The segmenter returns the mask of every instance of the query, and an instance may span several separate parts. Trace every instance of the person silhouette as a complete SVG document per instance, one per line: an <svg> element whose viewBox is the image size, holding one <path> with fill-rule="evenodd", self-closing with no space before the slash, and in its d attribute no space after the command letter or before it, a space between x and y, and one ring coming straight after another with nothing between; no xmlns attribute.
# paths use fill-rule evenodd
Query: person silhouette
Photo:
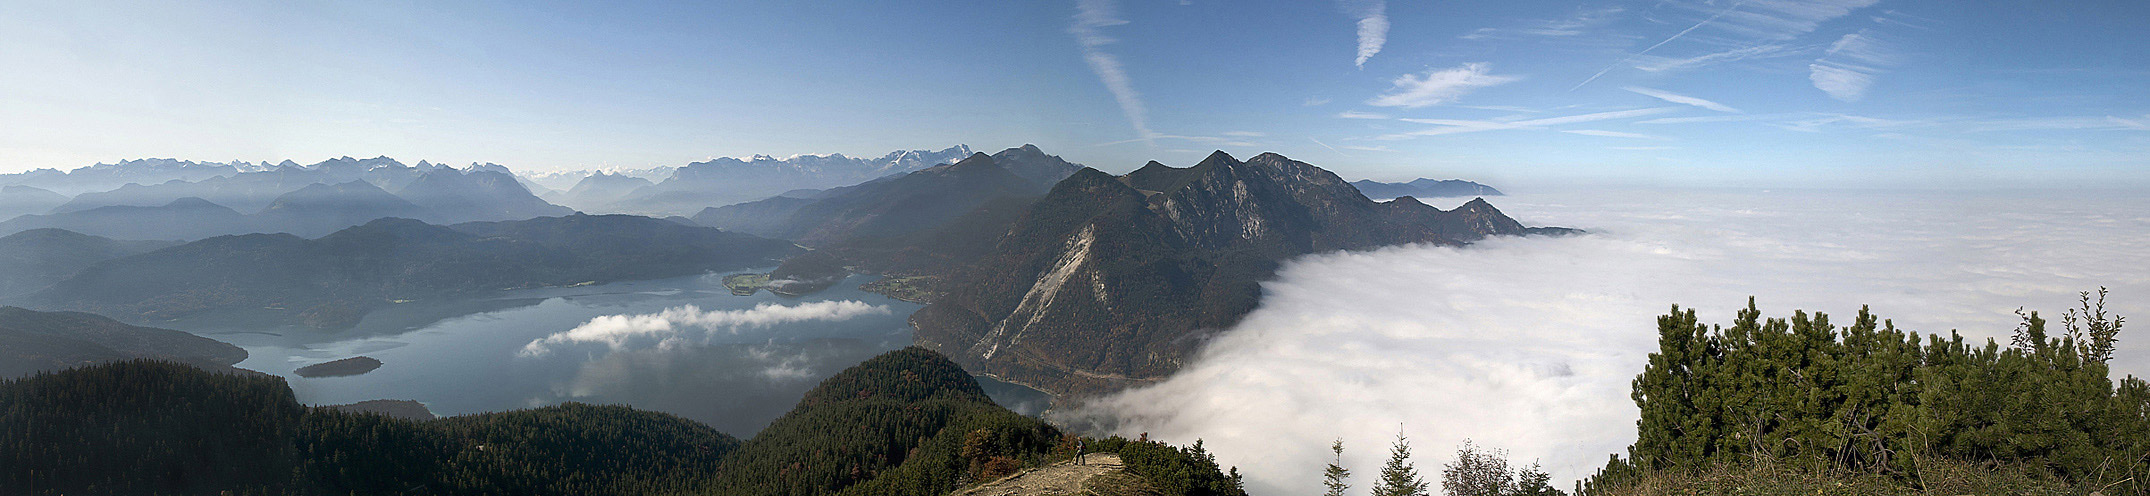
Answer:
<svg viewBox="0 0 2150 496"><path fill-rule="evenodd" d="M1078 438L1076 445L1077 450L1076 459L1078 465L1086 465L1086 445L1085 440Z"/></svg>

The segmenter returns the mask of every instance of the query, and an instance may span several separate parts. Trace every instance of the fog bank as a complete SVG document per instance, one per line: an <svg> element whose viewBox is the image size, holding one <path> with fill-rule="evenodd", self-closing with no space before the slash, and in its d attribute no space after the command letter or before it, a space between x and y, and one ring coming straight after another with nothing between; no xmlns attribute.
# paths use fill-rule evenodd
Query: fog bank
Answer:
<svg viewBox="0 0 2150 496"><path fill-rule="evenodd" d="M1727 322L1750 294L1758 297L1765 316L1785 316L1797 308L1849 317L1864 303L1901 327L1927 333L1959 329L1972 338L2001 337L2014 326L2019 305L2055 315L2074 304L2075 292L2110 286L2110 308L2126 316L2150 314L2150 206L2149 195L2086 196L2070 193L1921 193L1780 191L1573 191L1492 198L1506 213L1529 224L1579 227L1593 234L1573 237L1492 239L1467 248L1413 247L1308 256L1288 264L1265 288L1263 304L1236 328L1219 336L1177 376L1153 387L1134 390L1062 412L1063 420L1117 425L1117 432L1187 443L1202 438L1223 464L1238 465L1255 494L1317 493L1330 439L1344 438L1357 492L1370 484L1398 428L1412 438L1419 471L1434 479L1463 438L1508 451L1520 464L1542 461L1561 485L1588 474L1632 441L1636 413L1628 386L1655 347L1654 319L1675 304L1697 308L1707 322ZM2123 334L2115 374L2150 372L2150 342Z"/></svg>

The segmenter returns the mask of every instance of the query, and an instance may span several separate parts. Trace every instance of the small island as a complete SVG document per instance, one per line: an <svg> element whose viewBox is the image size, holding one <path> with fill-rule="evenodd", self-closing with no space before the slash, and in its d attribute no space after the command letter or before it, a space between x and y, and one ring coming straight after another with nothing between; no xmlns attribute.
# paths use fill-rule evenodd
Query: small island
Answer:
<svg viewBox="0 0 2150 496"><path fill-rule="evenodd" d="M723 278L723 284L736 296L751 296L768 285L770 275L763 273L744 273L728 275Z"/></svg>
<svg viewBox="0 0 2150 496"><path fill-rule="evenodd" d="M382 361L366 356L359 356L300 367L294 372L299 376L308 378L325 377L335 377L357 375L373 371L382 365Z"/></svg>
<svg viewBox="0 0 2150 496"><path fill-rule="evenodd" d="M787 260L771 272L764 274L734 274L726 276L723 280L726 287L736 296L750 296L763 289L779 295L796 297L822 290L834 285L850 275L850 270L844 265L842 260L821 252L807 252Z"/></svg>

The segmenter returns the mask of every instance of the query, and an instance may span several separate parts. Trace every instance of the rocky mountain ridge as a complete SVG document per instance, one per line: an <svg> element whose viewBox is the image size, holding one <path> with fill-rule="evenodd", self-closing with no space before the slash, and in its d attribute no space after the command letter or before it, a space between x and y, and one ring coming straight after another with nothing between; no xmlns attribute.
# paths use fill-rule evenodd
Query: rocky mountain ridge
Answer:
<svg viewBox="0 0 2150 496"><path fill-rule="evenodd" d="M1191 167L1174 168L1153 162L1122 177L1087 168L1060 182L1017 219L990 251L974 263L949 275L935 302L912 316L918 343L949 355L972 369L1063 396L1096 394L1158 380L1176 370L1209 334L1229 328L1257 304L1260 284L1287 258L1318 252L1367 249L1406 243L1457 245L1496 235L1561 234L1571 231L1555 228L1527 228L1479 198L1446 212L1408 197L1376 203L1331 172L1269 152L1242 162L1220 151Z"/></svg>

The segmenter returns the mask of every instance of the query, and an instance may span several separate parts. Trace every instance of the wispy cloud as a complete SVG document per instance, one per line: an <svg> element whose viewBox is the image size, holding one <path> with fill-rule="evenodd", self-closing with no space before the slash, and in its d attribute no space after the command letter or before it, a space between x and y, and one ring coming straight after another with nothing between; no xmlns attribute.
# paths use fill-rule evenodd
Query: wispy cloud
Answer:
<svg viewBox="0 0 2150 496"><path fill-rule="evenodd" d="M1490 73L1490 65L1482 62L1465 64L1456 68L1430 70L1422 75L1406 74L1395 79L1389 91L1367 102L1370 106L1418 108L1449 102L1477 88L1494 86L1520 80L1520 76L1494 75Z"/></svg>
<svg viewBox="0 0 2150 496"><path fill-rule="evenodd" d="M1722 2L1711 0L1684 0L1663 3L1668 7L1686 11L1691 17L1711 13L1711 27L1735 38L1770 40L1788 40L1816 31L1822 23L1848 15L1853 12L1876 4L1879 0L1752 0L1735 4L1737 9L1719 9Z"/></svg>
<svg viewBox="0 0 2150 496"><path fill-rule="evenodd" d="M1386 0L1338 0L1344 12L1355 20L1357 39L1357 49L1355 65L1362 68L1366 61L1380 52L1385 44L1388 30L1390 26L1386 13Z"/></svg>
<svg viewBox="0 0 2150 496"><path fill-rule="evenodd" d="M1649 60L1654 63L1637 64L1637 68L1650 67L1660 70L1689 67L1695 64L1720 62L1756 56L1781 48L1759 49L1752 40L1771 41L1789 40L1813 31L1823 22L1845 16L1856 10L1872 5L1880 0L1742 0L1726 5L1714 0L1666 1L1658 3L1700 17L1694 24L1648 47L1626 56L1589 77L1570 90L1579 89L1616 68L1643 59L1651 52L1700 29L1708 27L1727 33L1732 40L1747 40L1747 48L1680 59Z"/></svg>
<svg viewBox="0 0 2150 496"><path fill-rule="evenodd" d="M1310 97L1302 101L1302 106L1312 107L1324 105L1330 103L1332 100L1328 98Z"/></svg>
<svg viewBox="0 0 2150 496"><path fill-rule="evenodd" d="M2109 116L2106 119L2127 129L2142 131L2150 131L2150 115L2145 115L2141 120L2131 119Z"/></svg>
<svg viewBox="0 0 2150 496"><path fill-rule="evenodd" d="M1349 157L1349 155L1344 153L1340 150L1325 143L1316 138L1309 136L1308 139L1313 142L1341 156Z"/></svg>
<svg viewBox="0 0 2150 496"><path fill-rule="evenodd" d="M1202 136L1155 133L1146 137L1102 143L1095 146L1109 146L1140 142L1153 142L1157 140L1172 140L1203 144L1207 146L1246 147L1259 147L1263 144L1248 141L1252 138L1266 136L1262 133L1239 131L1219 133L1223 136Z"/></svg>
<svg viewBox="0 0 2150 496"><path fill-rule="evenodd" d="M1390 153L1396 152L1398 151L1385 146L1370 146L1348 145L1341 148L1362 151L1366 151Z"/></svg>
<svg viewBox="0 0 2150 496"><path fill-rule="evenodd" d="M1547 118L1510 121L1406 118L1401 121L1441 126L1417 131L1378 136L1373 138L1380 140L1397 140L1421 137L1487 131L1541 128L1560 125L1631 118L1657 114L1677 110L1673 106L1602 112Z"/></svg>
<svg viewBox="0 0 2150 496"><path fill-rule="evenodd" d="M1861 100L1878 75L1886 67L1897 63L1897 56L1868 30L1862 30L1858 33L1846 34L1830 45L1823 57L1810 64L1810 80L1816 88L1841 101L1851 102Z"/></svg>
<svg viewBox="0 0 2150 496"><path fill-rule="evenodd" d="M1760 120L1770 118L1783 117L1779 115L1718 115L1716 116L1681 117L1657 118L1637 121L1636 124L1674 124L1734 122Z"/></svg>
<svg viewBox="0 0 2150 496"><path fill-rule="evenodd" d="M1891 119L1841 114L1822 114L1816 116L1785 122L1777 126L1784 129L1803 132L1819 132L1828 127L1840 125L1869 130L1898 128L1934 124L1934 121L1922 120Z"/></svg>
<svg viewBox="0 0 2150 496"><path fill-rule="evenodd" d="M1785 56L1798 53L1784 45L1776 44L1765 44L1744 47L1683 58L1674 58L1651 56L1640 56L1634 57L1633 67L1647 72L1661 72L1693 69L1743 60Z"/></svg>
<svg viewBox="0 0 2150 496"><path fill-rule="evenodd" d="M1527 113L1539 113L1539 110L1524 107L1514 106L1480 105L1457 105L1458 108L1465 108L1497 111Z"/></svg>
<svg viewBox="0 0 2150 496"><path fill-rule="evenodd" d="M1586 122L1632 118L1668 112L1678 109L1671 107L1656 107L1626 110L1601 112L1568 116L1519 121L1513 124L1529 126L1546 126Z"/></svg>
<svg viewBox="0 0 2150 496"><path fill-rule="evenodd" d="M1085 59L1115 99L1134 130L1139 140L1146 140L1155 134L1148 128L1146 108L1125 69L1115 56L1103 49L1106 45L1113 44L1116 40L1101 33L1103 28L1128 23L1117 16L1115 3L1111 0L1077 0L1077 13L1069 32L1075 36Z"/></svg>
<svg viewBox="0 0 2150 496"><path fill-rule="evenodd" d="M1590 129L1582 129L1578 130L1564 130L1560 132L1579 135L1602 137L1629 138L1632 139L1652 139L1661 140L1666 138L1659 136L1635 133Z"/></svg>
<svg viewBox="0 0 2150 496"><path fill-rule="evenodd" d="M1734 113L1739 113L1740 111L1731 107L1712 101L1696 97L1677 94L1660 90L1641 87L1630 86L1622 89L1673 103L1693 106L1721 112Z"/></svg>
<svg viewBox="0 0 2150 496"><path fill-rule="evenodd" d="M1862 99L1867 89L1873 82L1873 76L1863 71L1842 66L1820 63L1809 64L1811 82L1814 87L1841 101L1852 102Z"/></svg>
<svg viewBox="0 0 2150 496"><path fill-rule="evenodd" d="M1336 115L1336 117L1348 119L1387 119L1391 117L1384 114L1358 111L1344 111Z"/></svg>
<svg viewBox="0 0 2150 496"><path fill-rule="evenodd" d="M615 351L641 346L671 348L700 341L704 343L719 332L735 334L742 328L761 328L788 323L814 321L841 321L869 315L889 315L890 307L849 300L805 303L789 306L767 302L745 310L705 311L693 305L669 308L658 313L611 315L594 318L572 329L528 342L519 354L523 356L545 356L558 347L583 343L601 343Z"/></svg>
<svg viewBox="0 0 2150 496"><path fill-rule="evenodd" d="M1603 25L1625 11L1622 7L1610 7L1610 8L1583 10L1571 16L1562 18L1533 20L1520 26L1498 28L1492 27L1482 28L1459 37L1466 40L1517 39L1539 37L1573 37L1585 34L1588 28Z"/></svg>
<svg viewBox="0 0 2150 496"><path fill-rule="evenodd" d="M1968 130L1974 132L2060 131L2123 131L2127 130L2150 131L2149 115L2139 120L2112 116L2101 117L2049 117L2027 118L1999 118L1977 119L1969 122Z"/></svg>

